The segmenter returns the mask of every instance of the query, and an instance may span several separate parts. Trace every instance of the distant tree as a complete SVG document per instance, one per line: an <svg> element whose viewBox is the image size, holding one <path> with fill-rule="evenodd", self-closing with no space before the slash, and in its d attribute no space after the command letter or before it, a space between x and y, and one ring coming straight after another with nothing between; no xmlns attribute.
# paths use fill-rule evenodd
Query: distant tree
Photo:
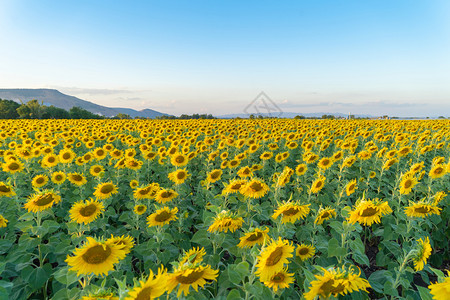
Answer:
<svg viewBox="0 0 450 300"><path fill-rule="evenodd" d="M132 119L130 115L122 113L117 114L114 118L117 119Z"/></svg>
<svg viewBox="0 0 450 300"><path fill-rule="evenodd" d="M442 116L437 117L440 119L446 119L444 118L446 117Z"/></svg>
<svg viewBox="0 0 450 300"><path fill-rule="evenodd" d="M0 119L15 119L19 118L19 114L18 114L17 110L20 106L21 105L15 102L16 101L8 100L4 100L0 99Z"/></svg>
<svg viewBox="0 0 450 300"><path fill-rule="evenodd" d="M305 116L301 115L298 115L293 118L295 119L305 119Z"/></svg>
<svg viewBox="0 0 450 300"><path fill-rule="evenodd" d="M70 119L70 113L67 111L61 108L56 107L52 105L50 106L45 106L43 117L45 119Z"/></svg>
<svg viewBox="0 0 450 300"><path fill-rule="evenodd" d="M25 104L26 103L22 103L16 110L20 117L20 118L41 119L43 115L45 108L45 107L42 102L40 104L38 100L34 99L29 101Z"/></svg>
<svg viewBox="0 0 450 300"><path fill-rule="evenodd" d="M69 110L70 118L73 119L103 119L104 117L94 114L82 108L74 106Z"/></svg>

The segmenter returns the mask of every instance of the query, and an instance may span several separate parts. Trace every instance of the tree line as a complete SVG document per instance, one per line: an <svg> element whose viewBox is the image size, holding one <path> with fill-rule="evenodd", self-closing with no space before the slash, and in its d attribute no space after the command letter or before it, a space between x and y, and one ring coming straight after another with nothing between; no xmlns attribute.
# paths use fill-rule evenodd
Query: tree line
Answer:
<svg viewBox="0 0 450 300"><path fill-rule="evenodd" d="M104 117L92 113L82 108L73 106L69 111L53 106L47 106L35 99L21 104L11 100L6 100L0 99L0 119L103 119Z"/></svg>

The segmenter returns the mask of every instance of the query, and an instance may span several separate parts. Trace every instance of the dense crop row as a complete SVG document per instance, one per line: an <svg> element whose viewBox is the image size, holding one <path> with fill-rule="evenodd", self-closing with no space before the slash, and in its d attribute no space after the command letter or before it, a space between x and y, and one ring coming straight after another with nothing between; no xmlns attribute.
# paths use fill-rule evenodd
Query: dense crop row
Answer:
<svg viewBox="0 0 450 300"><path fill-rule="evenodd" d="M262 299L366 298L450 299L450 278L444 272L450 268L449 183L450 121L395 121L293 120L267 119L263 120L189 120L185 121L117 120L32 120L0 121L0 299L151 299L156 297L200 299Z"/></svg>

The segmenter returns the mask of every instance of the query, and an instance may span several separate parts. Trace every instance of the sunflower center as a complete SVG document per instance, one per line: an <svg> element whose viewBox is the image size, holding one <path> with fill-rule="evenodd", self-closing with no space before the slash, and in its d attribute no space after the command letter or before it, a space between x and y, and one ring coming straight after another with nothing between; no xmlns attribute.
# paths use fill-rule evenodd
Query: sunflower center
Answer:
<svg viewBox="0 0 450 300"><path fill-rule="evenodd" d="M0 192L5 193L7 193L11 191L11 188L7 186L3 185L0 185Z"/></svg>
<svg viewBox="0 0 450 300"><path fill-rule="evenodd" d="M241 184L239 183L235 183L237 184L233 184L230 188L233 190L239 190L241 188Z"/></svg>
<svg viewBox="0 0 450 300"><path fill-rule="evenodd" d="M323 184L323 182L322 181L318 181L315 185L316 188L321 188Z"/></svg>
<svg viewBox="0 0 450 300"><path fill-rule="evenodd" d="M300 173L302 173L304 171L304 167L301 167L296 170Z"/></svg>
<svg viewBox="0 0 450 300"><path fill-rule="evenodd" d="M337 283L339 284L335 285L335 281L334 279L330 279L322 285L320 289L323 293L322 294L328 295L332 294L336 295L340 293L345 289L344 285L341 284L343 283Z"/></svg>
<svg viewBox="0 0 450 300"><path fill-rule="evenodd" d="M94 214L97 210L97 206L94 204L90 204L80 209L79 213L84 217L88 217Z"/></svg>
<svg viewBox="0 0 450 300"><path fill-rule="evenodd" d="M70 159L71 157L72 156L68 153L64 153L62 157L64 158L62 159Z"/></svg>
<svg viewBox="0 0 450 300"><path fill-rule="evenodd" d="M101 168L99 167L95 167L94 170L95 173L97 173L101 172Z"/></svg>
<svg viewBox="0 0 450 300"><path fill-rule="evenodd" d="M301 248L298 250L298 252L299 254L303 256L308 254L309 253L309 249L305 247Z"/></svg>
<svg viewBox="0 0 450 300"><path fill-rule="evenodd" d="M177 179L181 180L185 178L185 173L184 172L180 172L178 173L177 174Z"/></svg>
<svg viewBox="0 0 450 300"><path fill-rule="evenodd" d="M412 183L413 182L409 179L407 180L406 180L404 184L404 188L407 188L411 187Z"/></svg>
<svg viewBox="0 0 450 300"><path fill-rule="evenodd" d="M325 212L321 215L322 220L323 219L324 219L328 217L329 217L330 213L327 211Z"/></svg>
<svg viewBox="0 0 450 300"><path fill-rule="evenodd" d="M141 205L137 207L137 211L140 212L144 210L145 208L146 207Z"/></svg>
<svg viewBox="0 0 450 300"><path fill-rule="evenodd" d="M161 193L161 198L170 198L172 195L172 193L168 191L165 191Z"/></svg>
<svg viewBox="0 0 450 300"><path fill-rule="evenodd" d="M111 248L107 245L106 244L105 248L101 245L96 245L96 246L89 248L82 256L83 259L86 263L91 264L100 264L104 262L108 259L111 254Z"/></svg>
<svg viewBox="0 0 450 300"><path fill-rule="evenodd" d="M261 239L262 235L262 233L260 232L256 232L251 234L247 237L247 241L253 242L258 240Z"/></svg>
<svg viewBox="0 0 450 300"><path fill-rule="evenodd" d="M39 177L36 179L36 183L39 184L45 183L43 182L45 181L43 177Z"/></svg>
<svg viewBox="0 0 450 300"><path fill-rule="evenodd" d="M273 266L275 265L281 260L283 252L283 247L277 247L269 256L266 261L266 266Z"/></svg>
<svg viewBox="0 0 450 300"><path fill-rule="evenodd" d="M284 274L280 273L278 273L273 276L271 281L279 283L280 282L284 282L285 277Z"/></svg>
<svg viewBox="0 0 450 300"><path fill-rule="evenodd" d="M40 206L44 206L50 204L54 199L52 195L50 194L44 194L46 195L41 195L34 203L35 205Z"/></svg>
<svg viewBox="0 0 450 300"><path fill-rule="evenodd" d="M430 210L430 208L425 206L420 206L422 207L418 207L414 208L415 212L425 214L429 212Z"/></svg>
<svg viewBox="0 0 450 300"><path fill-rule="evenodd" d="M283 211L282 214L285 216L290 216L295 215L300 211L299 208L295 207L292 207L288 209Z"/></svg>
<svg viewBox="0 0 450 300"><path fill-rule="evenodd" d="M48 160L49 163L54 163L55 162L55 158L53 157L49 157Z"/></svg>
<svg viewBox="0 0 450 300"><path fill-rule="evenodd" d="M441 167L439 167L434 170L434 174L439 175L442 173L443 173L443 168Z"/></svg>
<svg viewBox="0 0 450 300"><path fill-rule="evenodd" d="M103 156L105 154L104 150L99 150L95 153L99 156Z"/></svg>
<svg viewBox="0 0 450 300"><path fill-rule="evenodd" d="M195 270L188 275L187 276L183 275L178 275L176 278L177 282L181 283L182 284L191 284L195 282L201 278L204 273L204 270L198 271Z"/></svg>
<svg viewBox="0 0 450 300"><path fill-rule="evenodd" d="M72 179L75 181L82 181L83 177L81 175L75 174L76 175L72 175Z"/></svg>
<svg viewBox="0 0 450 300"><path fill-rule="evenodd" d="M176 162L179 163L183 163L184 161L185 160L183 156L177 156L175 159Z"/></svg>
<svg viewBox="0 0 450 300"><path fill-rule="evenodd" d="M324 166L328 166L330 164L330 160L326 159L322 161L322 165Z"/></svg>
<svg viewBox="0 0 450 300"><path fill-rule="evenodd" d="M261 184L257 182L253 182L250 186L251 189L257 192L262 190L263 188L262 184Z"/></svg>
<svg viewBox="0 0 450 300"><path fill-rule="evenodd" d="M171 212L163 211L161 212L155 216L155 221L160 222L164 222L171 218L172 217L172 213Z"/></svg>
<svg viewBox="0 0 450 300"><path fill-rule="evenodd" d="M140 291L135 299L138 300L143 300L152 299L151 295L152 293L152 287L146 287Z"/></svg>
<svg viewBox="0 0 450 300"><path fill-rule="evenodd" d="M368 207L364 209L360 214L360 216L365 217L369 217L374 215L378 213L378 209L373 207Z"/></svg>
<svg viewBox="0 0 450 300"><path fill-rule="evenodd" d="M106 184L101 187L100 192L103 194L108 194L114 190L114 186L111 184Z"/></svg>
<svg viewBox="0 0 450 300"><path fill-rule="evenodd" d="M55 176L55 180L57 181L61 181L63 178L63 176L58 174L58 175Z"/></svg>
<svg viewBox="0 0 450 300"><path fill-rule="evenodd" d="M9 169L15 171L13 170L18 170L20 168L19 164L18 164L14 162L13 162L9 165Z"/></svg>

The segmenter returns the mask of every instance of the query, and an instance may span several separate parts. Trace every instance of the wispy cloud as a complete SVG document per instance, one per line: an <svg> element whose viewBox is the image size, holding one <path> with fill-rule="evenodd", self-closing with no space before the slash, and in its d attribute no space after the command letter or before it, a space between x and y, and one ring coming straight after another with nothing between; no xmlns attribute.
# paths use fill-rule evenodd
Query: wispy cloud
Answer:
<svg viewBox="0 0 450 300"><path fill-rule="evenodd" d="M135 91L124 89L103 89L89 88L73 87L69 87L56 86L52 87L66 93L76 94L89 95L106 95L125 94L134 93Z"/></svg>

